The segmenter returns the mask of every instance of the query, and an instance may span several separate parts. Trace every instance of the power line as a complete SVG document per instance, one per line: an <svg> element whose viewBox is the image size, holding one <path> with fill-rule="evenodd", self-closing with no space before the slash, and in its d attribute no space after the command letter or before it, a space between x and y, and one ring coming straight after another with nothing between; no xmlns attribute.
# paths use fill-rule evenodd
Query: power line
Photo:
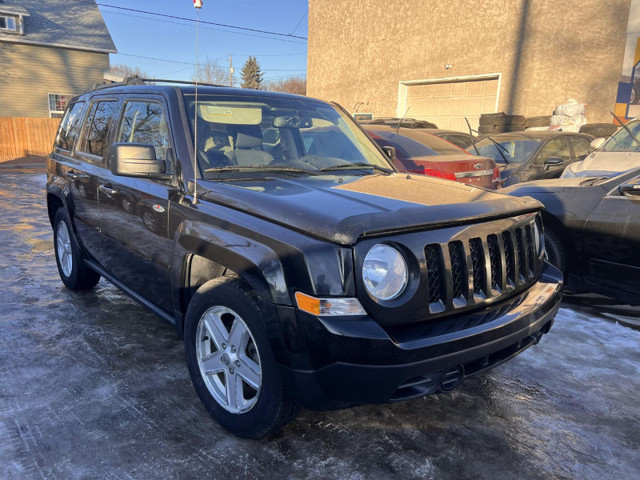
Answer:
<svg viewBox="0 0 640 480"><path fill-rule="evenodd" d="M245 56L266 57L291 56L298 55L307 55L307 52L284 53L276 54L266 54L248 53L244 53L232 52L229 54L239 56Z"/></svg>
<svg viewBox="0 0 640 480"><path fill-rule="evenodd" d="M297 75L293 74L295 75L290 75L271 77L264 77L264 80L268 80L270 81L282 79L293 78L306 78L306 75Z"/></svg>
<svg viewBox="0 0 640 480"><path fill-rule="evenodd" d="M304 18L305 18L308 13L308 10L305 10L305 12L296 25L292 31L291 34L295 33L295 32Z"/></svg>
<svg viewBox="0 0 640 480"><path fill-rule="evenodd" d="M299 36L295 35L269 31L234 25L218 23L204 20L200 20L200 23L205 24L213 25L221 27L240 30L266 34L304 40L308 40L307 37ZM97 5L110 8L127 11L168 18L191 22L195 22L195 20L190 18L141 10L101 3L97 3Z"/></svg>
<svg viewBox="0 0 640 480"><path fill-rule="evenodd" d="M260 35L248 33L225 30L225 29L206 26L202 26L199 28L214 31L256 38L267 38L276 41L296 44L301 45L305 44L305 41L302 41L293 39L275 38L264 35ZM177 25L188 26L190 25L183 22L167 20L168 19L152 18L146 16L114 11L108 11L104 12L113 15L119 15L134 18L139 18L152 21Z"/></svg>
<svg viewBox="0 0 640 480"><path fill-rule="evenodd" d="M194 62L190 62L175 60L164 59L160 58L134 54L119 52L118 51L117 55L121 55L128 56L150 60L158 61L168 63L174 63L194 66ZM261 70L266 71L271 71L278 72L282 71L289 72L298 72L296 71L305 72L307 69L298 69L300 70L292 69L275 69L261 68ZM212 66L223 69L227 69L230 67L219 65L212 65Z"/></svg>

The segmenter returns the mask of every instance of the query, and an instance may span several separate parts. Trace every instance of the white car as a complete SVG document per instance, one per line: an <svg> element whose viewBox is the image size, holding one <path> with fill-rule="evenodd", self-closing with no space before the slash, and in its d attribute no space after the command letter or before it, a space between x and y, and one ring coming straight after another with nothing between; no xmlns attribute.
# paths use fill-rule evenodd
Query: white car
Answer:
<svg viewBox="0 0 640 480"><path fill-rule="evenodd" d="M640 167L640 116L629 122L615 133L607 140L597 139L592 142L591 146L598 149L586 157L583 161L570 164L562 173L561 178L582 177L612 177L631 169Z"/></svg>

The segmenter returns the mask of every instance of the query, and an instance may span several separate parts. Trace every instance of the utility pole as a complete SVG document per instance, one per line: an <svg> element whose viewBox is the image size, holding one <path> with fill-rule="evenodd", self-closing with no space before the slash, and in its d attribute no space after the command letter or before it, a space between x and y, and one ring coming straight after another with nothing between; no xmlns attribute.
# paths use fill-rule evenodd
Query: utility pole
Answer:
<svg viewBox="0 0 640 480"><path fill-rule="evenodd" d="M232 65L232 55L230 55L229 60L229 77L230 87L233 87L233 79L234 69Z"/></svg>

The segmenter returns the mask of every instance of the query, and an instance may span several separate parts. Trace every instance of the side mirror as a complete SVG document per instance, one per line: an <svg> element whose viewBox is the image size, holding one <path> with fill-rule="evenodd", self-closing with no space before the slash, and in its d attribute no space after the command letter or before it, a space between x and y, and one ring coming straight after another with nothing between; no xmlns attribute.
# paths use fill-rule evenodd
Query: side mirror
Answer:
<svg viewBox="0 0 640 480"><path fill-rule="evenodd" d="M590 143L590 147L592 150L596 150L598 149L605 143L606 139L604 138L596 138Z"/></svg>
<svg viewBox="0 0 640 480"><path fill-rule="evenodd" d="M390 146L382 146L383 151L385 152L390 159L395 159L396 157L396 150L394 147Z"/></svg>
<svg viewBox="0 0 640 480"><path fill-rule="evenodd" d="M166 173L166 166L164 160L156 159L155 148L151 145L132 143L115 143L109 146L107 157L113 175L132 177L157 178L162 179L172 177Z"/></svg>
<svg viewBox="0 0 640 480"><path fill-rule="evenodd" d="M559 157L549 157L551 158L547 158L544 162L544 171L548 170L552 167L558 167L563 166L564 162L563 158Z"/></svg>
<svg viewBox="0 0 640 480"><path fill-rule="evenodd" d="M630 184L625 184L621 185L618 189L621 194L628 196L632 196L636 197L640 196L640 184L636 183L632 183Z"/></svg>

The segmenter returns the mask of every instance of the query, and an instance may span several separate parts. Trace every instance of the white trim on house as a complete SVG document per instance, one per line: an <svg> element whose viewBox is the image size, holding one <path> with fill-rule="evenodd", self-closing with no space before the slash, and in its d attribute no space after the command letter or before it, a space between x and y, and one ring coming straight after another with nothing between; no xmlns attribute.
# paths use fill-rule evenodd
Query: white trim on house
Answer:
<svg viewBox="0 0 640 480"><path fill-rule="evenodd" d="M73 50L87 51L91 52L100 53L113 53L113 54L117 53L117 50L108 49L90 48L72 45L68 45L64 44L33 41L24 39L24 37L8 38L3 36L0 40L0 42L7 42L23 44L37 45L42 46L63 48Z"/></svg>

